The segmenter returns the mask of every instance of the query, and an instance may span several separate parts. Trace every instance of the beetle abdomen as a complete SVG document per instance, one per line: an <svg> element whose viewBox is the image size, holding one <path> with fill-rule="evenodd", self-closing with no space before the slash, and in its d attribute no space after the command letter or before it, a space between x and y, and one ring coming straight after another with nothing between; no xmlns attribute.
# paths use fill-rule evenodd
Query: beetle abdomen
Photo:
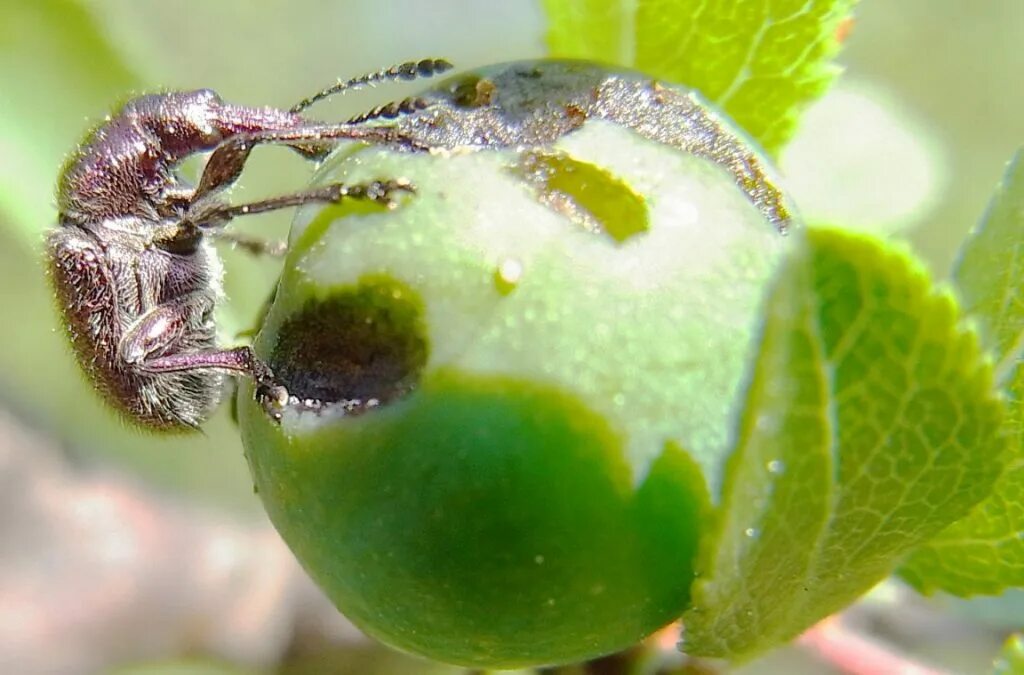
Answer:
<svg viewBox="0 0 1024 675"><path fill-rule="evenodd" d="M99 242L85 230L74 226L62 226L51 231L47 242L52 282L68 335L78 361L89 380L111 406L129 420L144 427L162 431L185 431L197 428L219 402L223 376L213 370L153 374L127 363L121 358L120 347L126 321L138 317L124 316L125 298L138 292L122 275L117 275L105 261L105 253ZM189 335L188 346L197 349L214 344L213 329Z"/></svg>

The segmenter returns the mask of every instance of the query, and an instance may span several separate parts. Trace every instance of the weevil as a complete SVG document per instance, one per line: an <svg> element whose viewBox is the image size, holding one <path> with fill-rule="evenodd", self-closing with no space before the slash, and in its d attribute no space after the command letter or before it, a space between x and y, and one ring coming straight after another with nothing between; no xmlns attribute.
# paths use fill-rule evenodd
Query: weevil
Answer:
<svg viewBox="0 0 1024 675"><path fill-rule="evenodd" d="M249 204L231 205L221 196L239 177L252 148L265 144L281 144L317 161L340 141L359 141L410 152L470 152L494 149L523 154L539 149L545 152L592 119L625 127L649 141L665 144L719 165L771 225L784 234L793 221L793 211L754 148L694 92L666 86L639 73L569 60L527 61L503 64L458 76L425 93L374 108L343 123L329 124L309 120L302 113L316 102L350 88L390 80L431 76L451 68L447 61L426 58L334 84L286 110L227 105L210 90L149 95L134 99L93 131L66 164L58 184L59 223L47 240L51 273L68 333L82 367L98 390L131 421L156 430L195 429L218 404L224 372L253 377L257 396L275 420L284 406L299 401L248 346L217 347L212 313L219 295L219 263L209 239L227 237L258 251L267 247L223 230L237 216L354 197L392 205L395 194L414 190L400 178L362 184L330 184ZM196 187L186 184L174 171L182 160L205 151L210 154Z"/></svg>
<svg viewBox="0 0 1024 675"><path fill-rule="evenodd" d="M350 88L386 81L431 76L449 69L451 64L438 58L406 63L333 85L287 110L230 105L209 89L146 95L132 99L92 130L64 165L57 184L58 223L47 236L48 267L67 333L79 363L94 387L129 421L156 431L193 430L209 417L221 398L225 373L248 375L255 379L258 395L268 406L287 399L287 392L249 346L219 347L213 313L222 290L219 259L209 239L232 238L252 249L265 250L263 244L224 231L224 226L235 217L319 202L365 199L393 207L396 194L415 189L402 179L385 179L368 183L327 185L246 204L229 204L222 193L238 179L253 148L267 144L287 145L309 159L321 159L338 141L353 140L411 148L413 142L391 128L376 127L361 120L331 124L316 122L302 115L305 109L323 98ZM195 186L188 184L175 172L182 161L200 153L211 153ZM377 118L400 114L415 105L378 111Z"/></svg>

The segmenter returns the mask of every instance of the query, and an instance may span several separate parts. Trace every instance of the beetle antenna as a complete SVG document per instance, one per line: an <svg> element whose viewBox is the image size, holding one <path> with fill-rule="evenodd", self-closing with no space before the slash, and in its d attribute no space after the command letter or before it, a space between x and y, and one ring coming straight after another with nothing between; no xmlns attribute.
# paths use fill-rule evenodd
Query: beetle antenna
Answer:
<svg viewBox="0 0 1024 675"><path fill-rule="evenodd" d="M346 124L359 124L370 120L379 119L392 119L424 109L430 104L427 100L419 97L410 97L400 101L392 102L377 107L353 117L346 121Z"/></svg>
<svg viewBox="0 0 1024 675"><path fill-rule="evenodd" d="M387 81L404 80L431 77L449 70L454 66L444 59L424 59L419 61L410 61L344 81L340 81L310 97L304 99L289 109L289 113L299 113L316 103L333 95L347 90L376 84Z"/></svg>

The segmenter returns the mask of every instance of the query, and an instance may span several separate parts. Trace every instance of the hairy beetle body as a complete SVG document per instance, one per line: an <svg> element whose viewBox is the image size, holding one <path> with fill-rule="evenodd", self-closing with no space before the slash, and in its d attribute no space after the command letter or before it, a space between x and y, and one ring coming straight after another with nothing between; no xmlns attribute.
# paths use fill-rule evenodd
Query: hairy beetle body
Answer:
<svg viewBox="0 0 1024 675"><path fill-rule="evenodd" d="M184 301L188 307L174 339L167 342L158 354L174 352L199 352L217 348L212 311L219 295L220 275L216 255L204 241L187 257L150 247L138 234L105 232L101 237L81 227L62 227L51 234L49 242L53 285L65 317L68 335L79 361L91 381L110 403L128 418L159 431L197 427L219 403L223 375L215 369L200 369L161 373L148 372L124 356L125 339L151 306Z"/></svg>

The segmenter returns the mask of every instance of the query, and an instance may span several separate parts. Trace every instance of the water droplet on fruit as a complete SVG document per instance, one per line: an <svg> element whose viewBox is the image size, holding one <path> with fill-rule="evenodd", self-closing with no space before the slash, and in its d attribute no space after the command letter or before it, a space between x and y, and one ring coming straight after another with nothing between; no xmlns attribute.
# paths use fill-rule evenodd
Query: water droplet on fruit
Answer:
<svg viewBox="0 0 1024 675"><path fill-rule="evenodd" d="M503 295L508 295L514 290L522 279L523 271L523 265L518 259L512 258L507 258L501 262L494 272L494 284L499 293Z"/></svg>

